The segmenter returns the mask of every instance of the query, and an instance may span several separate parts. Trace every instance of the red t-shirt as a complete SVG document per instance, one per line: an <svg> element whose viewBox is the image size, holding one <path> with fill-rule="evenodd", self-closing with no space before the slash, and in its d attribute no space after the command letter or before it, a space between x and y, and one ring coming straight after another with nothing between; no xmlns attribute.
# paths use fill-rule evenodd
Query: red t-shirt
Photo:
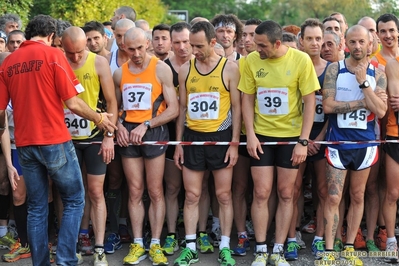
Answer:
<svg viewBox="0 0 399 266"><path fill-rule="evenodd" d="M35 145L42 145L59 144L68 141L71 137L64 122L63 101L68 100L79 93L75 87L80 85L74 74L63 53L58 49L48 46L42 42L32 41L26 41L21 44L20 48L6 58L0 68L0 110L5 110L10 99L11 99L14 111L15 133L16 146L19 147Z"/></svg>

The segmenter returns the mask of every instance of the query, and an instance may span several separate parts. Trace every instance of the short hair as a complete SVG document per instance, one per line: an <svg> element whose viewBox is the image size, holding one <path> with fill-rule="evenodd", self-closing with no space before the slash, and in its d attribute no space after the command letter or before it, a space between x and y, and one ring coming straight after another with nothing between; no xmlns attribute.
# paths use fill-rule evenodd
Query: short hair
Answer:
<svg viewBox="0 0 399 266"><path fill-rule="evenodd" d="M304 38L305 32L306 27L319 27L321 29L322 35L324 32L324 27L322 23L317 19L313 18L308 18L302 23L300 28L301 36L302 40Z"/></svg>
<svg viewBox="0 0 399 266"><path fill-rule="evenodd" d="M55 19L48 15L37 15L31 20L29 22L25 30L26 35L26 39L29 40L34 37L38 36L42 37L46 37L56 33L57 23Z"/></svg>
<svg viewBox="0 0 399 266"><path fill-rule="evenodd" d="M11 36L16 35L22 35L25 40L26 38L25 33L23 31L19 30L14 30L10 32L9 32L7 40L7 44L8 43Z"/></svg>
<svg viewBox="0 0 399 266"><path fill-rule="evenodd" d="M345 17L342 13L338 12L334 12L330 14L330 16L339 15L341 15L346 25L347 23L347 21Z"/></svg>
<svg viewBox="0 0 399 266"><path fill-rule="evenodd" d="M172 37L172 32L181 32L185 29L189 30L190 32L191 26L189 23L185 22L178 22L174 24L170 27L170 34Z"/></svg>
<svg viewBox="0 0 399 266"><path fill-rule="evenodd" d="M399 23L398 18L394 15L389 13L385 13L387 14L384 14L379 17L378 18L376 22L377 32L379 32L378 26L379 22L386 23L390 21L394 21L398 31L399 27Z"/></svg>
<svg viewBox="0 0 399 266"><path fill-rule="evenodd" d="M154 31L158 30L161 31L170 31L170 26L166 24L159 24L155 26L154 27L152 30L152 35L154 35Z"/></svg>
<svg viewBox="0 0 399 266"><path fill-rule="evenodd" d="M112 22L110 21L106 21L102 23L104 27L107 26L111 26L112 24Z"/></svg>
<svg viewBox="0 0 399 266"><path fill-rule="evenodd" d="M85 24L82 28L85 33L87 33L91 31L96 31L100 33L103 37L105 34L105 28L103 24L97 21L92 21L85 23Z"/></svg>
<svg viewBox="0 0 399 266"><path fill-rule="evenodd" d="M283 42L294 42L298 44L298 41L297 36L290 32L284 31L283 30L282 41Z"/></svg>
<svg viewBox="0 0 399 266"><path fill-rule="evenodd" d="M22 26L22 22L19 16L15 14L5 14L0 17L0 31L1 31L5 32L6 26L7 23L12 22L13 22L17 23L19 28L23 27Z"/></svg>
<svg viewBox="0 0 399 266"><path fill-rule="evenodd" d="M325 30L324 32L324 36L329 34L332 35L333 35L333 39L337 46L341 43L341 38L336 32L328 30Z"/></svg>
<svg viewBox="0 0 399 266"><path fill-rule="evenodd" d="M55 37L60 37L62 36L64 31L68 28L72 26L72 24L67 21L62 20L58 19L57 21L56 19L56 32Z"/></svg>
<svg viewBox="0 0 399 266"><path fill-rule="evenodd" d="M300 27L299 27L295 25L285 25L287 26L283 26L282 29L283 31L293 33L291 34L297 35L299 31L300 32L301 31Z"/></svg>
<svg viewBox="0 0 399 266"><path fill-rule="evenodd" d="M266 35L271 44L275 44L277 40L282 40L283 36L283 32L281 26L276 22L272 20L267 20L263 22L255 29L255 33L259 35L261 34Z"/></svg>
<svg viewBox="0 0 399 266"><path fill-rule="evenodd" d="M210 22L204 21L199 21L192 25L190 32L193 34L195 34L199 32L204 31L206 38L209 44L211 41L211 40L216 38L216 33L214 27Z"/></svg>
<svg viewBox="0 0 399 266"><path fill-rule="evenodd" d="M132 20L134 22L136 19L136 12L132 7L126 6L122 6L118 8L116 12L118 15L122 15L121 14L125 15L126 18Z"/></svg>
<svg viewBox="0 0 399 266"><path fill-rule="evenodd" d="M253 18L251 18L247 20L246 19L245 26L254 25L258 25L262 23L263 22L259 19Z"/></svg>
<svg viewBox="0 0 399 266"><path fill-rule="evenodd" d="M339 25L339 20L336 18L331 16L327 16L329 17L324 18L322 22L323 26L325 22L332 21L336 21ZM340 25L340 30L342 30L341 27Z"/></svg>
<svg viewBox="0 0 399 266"><path fill-rule="evenodd" d="M230 24L234 24L235 26L236 40L239 40L242 36L243 29L243 25L236 15L232 14L226 14L228 15L220 14L218 15L216 15L210 22L216 29L219 25Z"/></svg>
<svg viewBox="0 0 399 266"><path fill-rule="evenodd" d="M142 25L148 25L149 28L149 22L143 19L138 19L140 20L135 21L135 26L141 28Z"/></svg>

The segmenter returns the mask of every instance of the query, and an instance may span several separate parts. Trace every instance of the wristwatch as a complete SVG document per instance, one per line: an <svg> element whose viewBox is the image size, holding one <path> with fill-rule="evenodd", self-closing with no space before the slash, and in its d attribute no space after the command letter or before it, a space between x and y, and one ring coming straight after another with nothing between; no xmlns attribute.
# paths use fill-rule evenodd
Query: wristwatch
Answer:
<svg viewBox="0 0 399 266"><path fill-rule="evenodd" d="M361 84L360 83L359 88L364 89L370 87L370 83L366 80Z"/></svg>
<svg viewBox="0 0 399 266"><path fill-rule="evenodd" d="M116 135L114 134L116 133L107 131L104 133L104 136L112 138Z"/></svg>
<svg viewBox="0 0 399 266"><path fill-rule="evenodd" d="M306 139L298 139L298 143L299 143L303 146L308 146L308 140Z"/></svg>
<svg viewBox="0 0 399 266"><path fill-rule="evenodd" d="M147 127L147 131L149 129L151 129L150 122L151 121L147 120L143 122L145 123L143 124Z"/></svg>

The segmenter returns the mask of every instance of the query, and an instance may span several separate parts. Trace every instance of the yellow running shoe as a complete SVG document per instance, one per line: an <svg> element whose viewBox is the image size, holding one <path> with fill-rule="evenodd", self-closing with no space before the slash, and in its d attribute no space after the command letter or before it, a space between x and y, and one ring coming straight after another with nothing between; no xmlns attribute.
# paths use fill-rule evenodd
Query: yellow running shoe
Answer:
<svg viewBox="0 0 399 266"><path fill-rule="evenodd" d="M153 265L168 265L168 261L164 254L163 250L159 244L154 244L150 246L149 254L149 258L153 263Z"/></svg>
<svg viewBox="0 0 399 266"><path fill-rule="evenodd" d="M147 256L144 248L142 247L138 244L132 243L134 244L130 244L130 249L128 255L124 258L123 263L124 264L128 264L135 265L139 263L140 261L144 260Z"/></svg>

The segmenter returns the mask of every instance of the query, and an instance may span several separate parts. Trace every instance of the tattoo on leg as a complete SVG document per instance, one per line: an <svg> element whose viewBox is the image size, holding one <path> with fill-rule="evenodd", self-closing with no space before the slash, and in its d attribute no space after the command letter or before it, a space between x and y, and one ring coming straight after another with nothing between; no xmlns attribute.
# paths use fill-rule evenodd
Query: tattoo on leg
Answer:
<svg viewBox="0 0 399 266"><path fill-rule="evenodd" d="M331 195L338 195L338 191L339 192L336 185L335 184L331 184L328 188L328 194Z"/></svg>
<svg viewBox="0 0 399 266"><path fill-rule="evenodd" d="M333 234L334 238L335 237L337 230L339 219L337 214L334 214L334 219L332 228Z"/></svg>
<svg viewBox="0 0 399 266"><path fill-rule="evenodd" d="M326 218L324 218L324 227L326 227L327 223L328 223Z"/></svg>

